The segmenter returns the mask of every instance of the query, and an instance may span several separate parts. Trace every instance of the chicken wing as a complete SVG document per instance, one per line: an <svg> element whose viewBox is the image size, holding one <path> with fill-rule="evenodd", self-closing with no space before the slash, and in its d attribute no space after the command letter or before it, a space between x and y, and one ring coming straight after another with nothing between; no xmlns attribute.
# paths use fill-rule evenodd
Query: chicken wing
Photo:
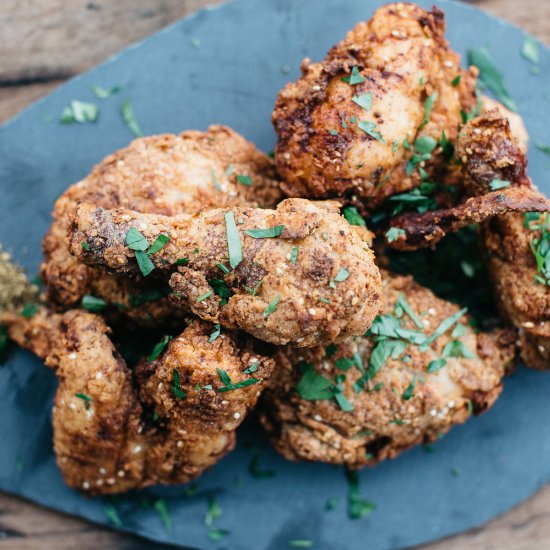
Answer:
<svg viewBox="0 0 550 550"><path fill-rule="evenodd" d="M408 277L383 273L385 311L373 324L367 336L348 339L338 345L304 350L281 348L276 355L277 368L261 402L261 420L277 450L290 460L322 461L357 468L394 457L412 446L436 440L453 426L465 422L471 414L479 414L493 405L501 390L501 380L514 358L515 331L498 330L493 333L478 333L470 327L470 317L456 305L440 299Z"/></svg>
<svg viewBox="0 0 550 550"><path fill-rule="evenodd" d="M171 217L120 210L106 210L94 205L82 204L78 207L70 228L69 249L78 259L90 265L101 266L113 272L133 275L143 269L143 262L165 274L174 292L171 297L184 308L203 318L229 328L240 328L261 339L274 344L293 343L301 348L364 333L381 308L380 275L371 250L358 231L339 214L339 204L332 202L316 203L301 199L287 199L279 204L276 210L247 208L215 209L194 216L184 215ZM160 234L170 241L152 255L142 251L158 241ZM136 234L141 240L138 251L132 241Z"/></svg>
<svg viewBox="0 0 550 550"><path fill-rule="evenodd" d="M414 188L422 182L417 166L420 161L419 149L429 149L429 154L422 160L424 173L431 174L446 161L444 151L438 145L444 134L447 141L455 142L462 112L470 112L477 104L475 93L476 69L461 70L459 56L451 50L444 36L445 28L444 13L437 8L427 11L414 4L396 3L384 6L377 10L371 20L358 25L340 42L330 50L323 62L312 64L306 59L302 66L303 78L286 86L279 94L272 119L278 135L276 151L277 167L284 181L283 189L289 196L314 197L332 197L354 193L371 209L389 196Z"/></svg>
<svg viewBox="0 0 550 550"><path fill-rule="evenodd" d="M255 403L274 367L273 361L255 353L249 344L225 332L213 340L211 326L195 320L181 334L172 340L158 358L141 361L135 371L129 369L110 339L110 330L100 316L80 310L71 310L63 314L52 313L43 308L30 319L13 313L3 316L11 338L44 359L46 365L54 369L59 381L53 412L54 446L58 463L67 484L88 494L113 494L158 483L167 484L187 482L215 463L235 446L235 430Z"/></svg>
<svg viewBox="0 0 550 550"><path fill-rule="evenodd" d="M168 291L155 278L131 280L111 275L78 262L68 251L67 242L68 216L80 202L89 202L105 208L126 208L147 213L174 215L184 212L195 213L206 208L238 205L268 207L274 206L281 198L273 162L250 143L229 128L221 126L211 126L207 132L188 131L178 135L168 134L137 139L127 147L105 158L86 178L69 188L57 201L53 213L54 221L43 242L44 260L41 269L41 276L46 286L46 296L50 304L64 309L78 305L86 293L117 305L117 311L142 323L155 323L174 315L174 309L166 298Z"/></svg>

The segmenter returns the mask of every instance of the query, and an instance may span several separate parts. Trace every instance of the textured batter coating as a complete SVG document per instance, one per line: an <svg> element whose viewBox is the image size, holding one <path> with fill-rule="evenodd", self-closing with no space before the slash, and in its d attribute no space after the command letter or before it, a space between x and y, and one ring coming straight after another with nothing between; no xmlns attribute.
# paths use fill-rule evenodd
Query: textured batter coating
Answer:
<svg viewBox="0 0 550 550"><path fill-rule="evenodd" d="M415 153L415 142L432 139L434 147L440 141L443 131L450 142L455 142L461 119L461 111L468 112L475 106L475 69L461 70L459 56L450 49L444 37L445 25L443 12L436 8L427 11L414 4L396 3L381 7L368 22L360 23L340 42L331 49L323 62L312 64L307 60L303 62L301 79L286 86L279 94L272 119L279 137L276 149L277 167L284 181L283 189L289 196L316 197L333 197L351 193L360 197L369 207L373 207L389 196L414 188L421 182L418 170L407 171L407 162ZM438 146L423 167L429 175L444 162L443 150Z"/></svg>
<svg viewBox="0 0 550 550"><path fill-rule="evenodd" d="M195 216L185 215L170 217L119 210L107 210L83 203L78 207L70 232L70 251L85 263L103 267L117 273L132 275L139 271L134 252L125 244L129 228L138 228L150 244L161 234L170 235L170 241L150 258L156 268L166 274L174 291L172 298L184 308L205 319L229 328L240 328L260 339L278 345L292 343L300 347L306 347L364 333L381 308L380 275L371 250L358 231L339 215L338 202L315 202L302 199L287 199L279 204L276 210L241 208L211 210ZM263 233L254 235L258 231L274 231L277 235ZM176 269L177 261L186 263Z"/></svg>
<svg viewBox="0 0 550 550"><path fill-rule="evenodd" d="M261 420L277 450L290 460L322 461L357 468L394 457L412 446L436 440L453 426L465 422L472 412L477 415L493 405L501 390L501 380L514 357L514 331L499 330L491 334L477 333L468 325L471 319L467 314L461 315L457 306L438 298L410 278L383 273L384 292L386 301L385 314L371 327L376 334L346 340L336 347L301 350L283 347L276 355L277 369L261 401ZM332 384L334 396L313 401L311 380L317 375L317 390L323 377ZM435 333L440 334L422 348L422 335L428 338ZM449 319L455 319L443 330L437 330ZM445 362L443 366L437 363L443 356Z"/></svg>
<svg viewBox="0 0 550 550"><path fill-rule="evenodd" d="M72 310L59 315L42 309L30 319L15 315L6 315L3 320L9 328L10 337L42 358L48 366L53 368L59 381L53 412L54 446L58 463L67 484L88 494L113 494L154 484L184 483L196 477L235 447L235 430L255 403L274 367L273 361L254 353L247 345L228 334L222 334L214 341L208 341L213 328L205 323L195 321L169 343L163 354L152 362L143 360L134 372L127 368L110 339L110 331L100 316L79 310ZM236 388L228 387L222 380L218 369L225 371ZM239 387L246 380L255 382L247 386ZM254 374L242 373L249 368Z"/></svg>
<svg viewBox="0 0 550 550"><path fill-rule="evenodd" d="M159 282L154 280L144 281L139 277L134 281L110 275L78 262L68 253L67 242L68 216L80 202L88 202L104 208L127 208L141 212L172 215L184 212L195 213L206 208L237 205L271 207L278 203L281 196L272 160L235 132L225 126L211 126L207 132L188 131L178 135L167 134L136 139L127 147L105 158L86 178L69 188L56 202L53 214L54 220L43 241L44 257L41 273L49 303L64 308L77 306L85 294L90 294L122 307L117 310L143 323L154 323L174 315L174 309L163 294L158 292Z"/></svg>

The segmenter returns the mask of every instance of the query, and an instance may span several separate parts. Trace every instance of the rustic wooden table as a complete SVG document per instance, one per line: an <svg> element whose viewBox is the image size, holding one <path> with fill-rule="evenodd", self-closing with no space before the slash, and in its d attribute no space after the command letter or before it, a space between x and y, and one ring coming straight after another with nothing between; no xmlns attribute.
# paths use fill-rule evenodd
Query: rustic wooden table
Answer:
<svg viewBox="0 0 550 550"><path fill-rule="evenodd" d="M34 100L49 92L72 76L91 67L127 45L206 5L217 2L210 0L0 0L0 61L0 122L10 118ZM120 550L142 550L162 547L133 537L116 533L42 508L11 496L0 494L0 547L15 550L55 549L60 550L109 548ZM422 548L426 550L518 550L525 549L534 550L550 548L550 486L547 486L525 503L482 527ZM488 11L521 26L550 45L550 2L542 0L480 0L474 4Z"/></svg>

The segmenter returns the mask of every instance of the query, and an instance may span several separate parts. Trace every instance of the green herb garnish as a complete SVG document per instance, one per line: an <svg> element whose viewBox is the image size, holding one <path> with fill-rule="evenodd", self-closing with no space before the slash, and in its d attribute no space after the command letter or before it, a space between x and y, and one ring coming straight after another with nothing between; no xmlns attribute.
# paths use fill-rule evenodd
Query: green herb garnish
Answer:
<svg viewBox="0 0 550 550"><path fill-rule="evenodd" d="M148 358L149 363L153 362L156 358L158 358L172 338L171 336L167 335L165 335L154 347L152 352Z"/></svg>
<svg viewBox="0 0 550 550"><path fill-rule="evenodd" d="M293 548L306 549L313 548L314 544L312 540L302 539L296 539L288 541L288 546L289 548Z"/></svg>
<svg viewBox="0 0 550 550"><path fill-rule="evenodd" d="M184 392L181 388L181 384L179 372L177 369L173 369L173 382L171 386L172 393L179 399L182 399L186 397L186 392Z"/></svg>
<svg viewBox="0 0 550 550"><path fill-rule="evenodd" d="M358 66L354 66L351 71L351 75L350 76L342 77L342 81L348 83L353 86L362 83L366 81L366 78L365 78L360 74Z"/></svg>
<svg viewBox="0 0 550 550"><path fill-rule="evenodd" d="M360 214L355 206L346 206L342 211L343 216L347 220L350 225L362 226L365 227L366 223Z"/></svg>
<svg viewBox="0 0 550 550"><path fill-rule="evenodd" d="M539 47L537 42L532 36L527 36L522 46L521 51L522 56L529 61L535 65L538 65L540 60Z"/></svg>
<svg viewBox="0 0 550 550"><path fill-rule="evenodd" d="M170 514L165 499L159 498L154 502L153 506L156 511L159 515L161 519L163 525L166 531L171 531L172 525Z"/></svg>
<svg viewBox="0 0 550 550"><path fill-rule="evenodd" d="M406 235L406 231L400 228L395 227L391 227L386 233L385 236L388 243L391 243L395 241L401 236L402 236Z"/></svg>
<svg viewBox="0 0 550 550"><path fill-rule="evenodd" d="M368 121L360 121L357 123L357 127L378 141L385 144L385 141L381 133L375 130L376 126L376 123Z"/></svg>
<svg viewBox="0 0 550 550"><path fill-rule="evenodd" d="M429 122L430 117L433 106L438 97L438 93L434 92L433 94L429 96L425 101L424 108L424 117L422 122L418 129L424 128Z"/></svg>
<svg viewBox="0 0 550 550"><path fill-rule="evenodd" d="M210 172L211 170L211 176L214 187L217 192L221 191L221 188L217 179L213 168L211 166Z"/></svg>
<svg viewBox="0 0 550 550"><path fill-rule="evenodd" d="M106 88L96 85L92 86L92 91L95 97L99 99L107 99L112 95L119 92L121 89L121 87L117 85L111 86L110 88Z"/></svg>
<svg viewBox="0 0 550 550"><path fill-rule="evenodd" d="M223 385L222 387L216 389L216 391L221 392L225 392L247 387L259 382L259 380L253 377L248 379L243 380L235 383L232 382L230 377L226 371L217 367L217 371L219 378Z"/></svg>
<svg viewBox="0 0 550 550"><path fill-rule="evenodd" d="M83 296L81 302L81 306L85 309L92 312L97 312L103 310L107 306L107 302L101 298L98 298L88 294Z"/></svg>
<svg viewBox="0 0 550 550"><path fill-rule="evenodd" d="M132 106L129 100L125 100L121 106L121 111L123 119L129 129L136 137L140 137L143 135L139 125Z"/></svg>
<svg viewBox="0 0 550 550"><path fill-rule="evenodd" d="M84 102L77 100L73 100L68 107L65 107L61 115L60 121L62 124L83 123L96 121L99 111L99 109L96 104Z"/></svg>
<svg viewBox="0 0 550 550"><path fill-rule="evenodd" d="M457 87L459 84L461 80L461 75L457 75L451 82L451 84L453 87Z"/></svg>
<svg viewBox="0 0 550 550"><path fill-rule="evenodd" d="M123 526L121 519L117 510L113 505L106 505L103 509L105 514L108 519L115 527L120 528Z"/></svg>
<svg viewBox="0 0 550 550"><path fill-rule="evenodd" d="M348 515L350 519L360 519L369 515L376 507L374 503L362 498L360 494L359 477L358 473L356 471L346 470L346 475L348 483Z"/></svg>
<svg viewBox="0 0 550 550"><path fill-rule="evenodd" d="M265 309L263 313L264 318L266 318L271 314L277 310L280 300L280 295L279 295L271 301Z"/></svg>
<svg viewBox="0 0 550 550"><path fill-rule="evenodd" d="M20 314L22 317L30 319L31 318L38 312L40 308L38 304L33 302L29 302L24 305L22 309Z"/></svg>
<svg viewBox="0 0 550 550"><path fill-rule="evenodd" d="M240 237L235 223L234 214L231 210L224 214L225 220L228 243L229 260L230 266L234 269L240 264L243 258Z"/></svg>
<svg viewBox="0 0 550 550"><path fill-rule="evenodd" d="M432 373L437 371L445 367L446 363L446 359L442 358L437 359L433 360L428 364L427 373Z"/></svg>
<svg viewBox="0 0 550 550"><path fill-rule="evenodd" d="M494 65L490 52L485 48L475 48L468 51L468 62L479 69L479 77L482 84L492 91L499 100L509 109L513 111L517 110L515 103L511 98L505 86L501 75Z"/></svg>
<svg viewBox="0 0 550 550"><path fill-rule="evenodd" d="M89 253L90 249L89 245L85 242L83 241L81 244L82 248Z"/></svg>
<svg viewBox="0 0 550 550"><path fill-rule="evenodd" d="M417 377L416 373L415 373L410 383L402 395L403 400L407 400L406 401L410 400L413 395L416 383Z"/></svg>
<svg viewBox="0 0 550 550"><path fill-rule="evenodd" d="M290 258L290 262L294 264L296 263L298 257L299 249L297 246L293 246L291 250Z"/></svg>
<svg viewBox="0 0 550 550"><path fill-rule="evenodd" d="M270 238L278 237L283 233L284 229L284 225L278 225L270 228L260 229L254 229L246 230L245 233L247 235L257 239Z"/></svg>
<svg viewBox="0 0 550 550"><path fill-rule="evenodd" d="M238 175L237 174L236 179L238 182L239 183L246 186L251 186L253 182L250 176L242 175Z"/></svg>
<svg viewBox="0 0 550 550"><path fill-rule="evenodd" d="M494 178L489 184L490 188L494 191L505 188L510 186L510 182L509 181L501 180L497 178Z"/></svg>
<svg viewBox="0 0 550 550"><path fill-rule="evenodd" d="M358 105L363 109L367 111L371 108L373 98L371 92L366 92L352 97L352 101Z"/></svg>
<svg viewBox="0 0 550 550"><path fill-rule="evenodd" d="M221 328L220 324L216 324L215 326L214 324L215 329L210 335L208 341L208 343L212 343L213 342L220 336L221 332Z"/></svg>

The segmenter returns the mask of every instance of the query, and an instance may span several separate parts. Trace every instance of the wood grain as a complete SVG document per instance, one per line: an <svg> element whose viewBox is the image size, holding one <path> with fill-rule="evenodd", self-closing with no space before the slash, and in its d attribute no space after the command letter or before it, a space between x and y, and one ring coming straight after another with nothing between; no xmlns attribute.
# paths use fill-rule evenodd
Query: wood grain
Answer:
<svg viewBox="0 0 550 550"><path fill-rule="evenodd" d="M207 0L0 0L0 122L14 115L32 101L52 90L67 78L85 70L132 43L201 7L218 2ZM94 550L98 549L137 550L169 548L115 532L45 509L12 496L0 494L0 549L21 550L51 549L64 550ZM541 550L550 548L550 486L546 486L529 500L511 511L479 528L417 549L430 550ZM550 45L550 2L546 0L483 0L472 3L500 17L516 23Z"/></svg>

